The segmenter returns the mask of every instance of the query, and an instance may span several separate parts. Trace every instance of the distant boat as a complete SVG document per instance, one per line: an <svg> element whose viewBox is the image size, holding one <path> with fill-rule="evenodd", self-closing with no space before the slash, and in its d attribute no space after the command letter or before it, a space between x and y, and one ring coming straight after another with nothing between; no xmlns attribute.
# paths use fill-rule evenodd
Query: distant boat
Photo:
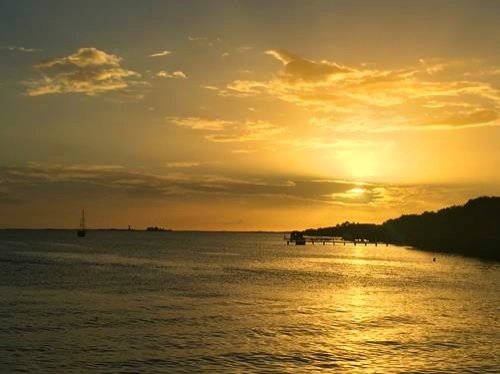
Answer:
<svg viewBox="0 0 500 374"><path fill-rule="evenodd" d="M84 209L82 209L82 215L80 221L80 226L78 230L77 231L77 236L79 237L83 237L86 235L85 226L85 220Z"/></svg>

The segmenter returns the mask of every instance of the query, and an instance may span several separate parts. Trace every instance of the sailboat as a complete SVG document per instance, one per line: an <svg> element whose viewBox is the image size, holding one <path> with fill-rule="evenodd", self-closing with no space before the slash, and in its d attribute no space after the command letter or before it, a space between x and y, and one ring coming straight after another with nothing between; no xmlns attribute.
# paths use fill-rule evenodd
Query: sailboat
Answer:
<svg viewBox="0 0 500 374"><path fill-rule="evenodd" d="M85 220L84 209L82 209L82 215L80 221L80 226L78 230L77 231L77 236L79 237L83 237L86 235L85 226Z"/></svg>

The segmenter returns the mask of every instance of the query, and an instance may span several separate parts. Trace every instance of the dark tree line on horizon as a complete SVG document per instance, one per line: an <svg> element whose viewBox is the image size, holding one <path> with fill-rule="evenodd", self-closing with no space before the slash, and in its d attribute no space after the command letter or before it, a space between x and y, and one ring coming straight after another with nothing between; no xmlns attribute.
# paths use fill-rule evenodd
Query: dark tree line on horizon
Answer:
<svg viewBox="0 0 500 374"><path fill-rule="evenodd" d="M331 227L303 230L304 235L317 236L340 236L348 240L360 239L402 245L407 245L423 249L454 253L500 261L500 197L479 197L468 201L465 205L448 207L435 212L425 212L421 214L402 215L401 217L387 220L382 224L353 223L347 222Z"/></svg>

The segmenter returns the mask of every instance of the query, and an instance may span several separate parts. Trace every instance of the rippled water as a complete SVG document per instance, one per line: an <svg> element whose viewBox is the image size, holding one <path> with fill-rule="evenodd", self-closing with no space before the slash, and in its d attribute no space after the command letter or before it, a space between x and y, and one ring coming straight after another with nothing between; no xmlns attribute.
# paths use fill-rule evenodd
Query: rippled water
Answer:
<svg viewBox="0 0 500 374"><path fill-rule="evenodd" d="M54 231L0 231L0 372L24 371L35 372L272 372L310 372L331 370L350 372L498 372L500 364L500 265L456 256L447 256L396 247L379 247L318 245L302 247L285 246L279 234L92 232L85 238L77 238L74 232Z"/></svg>

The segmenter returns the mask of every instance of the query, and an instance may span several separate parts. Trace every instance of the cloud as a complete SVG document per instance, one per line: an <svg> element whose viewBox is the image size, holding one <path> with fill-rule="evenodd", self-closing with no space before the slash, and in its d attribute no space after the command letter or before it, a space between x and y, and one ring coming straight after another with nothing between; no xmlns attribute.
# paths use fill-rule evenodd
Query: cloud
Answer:
<svg viewBox="0 0 500 374"><path fill-rule="evenodd" d="M229 126L226 127L224 132L211 134L207 135L205 138L213 142L224 143L240 142L261 141L270 140L281 134L285 130L282 128L265 121L250 121L248 120L242 123L233 123Z"/></svg>
<svg viewBox="0 0 500 374"><path fill-rule="evenodd" d="M200 162L194 161L182 161L180 162L170 162L166 163L166 167L169 168L190 168L200 166Z"/></svg>
<svg viewBox="0 0 500 374"><path fill-rule="evenodd" d="M270 80L257 80L239 79L228 82L224 87L210 88L222 96L230 96L243 98L262 95L307 108L310 113L330 128L337 131L395 131L413 129L427 130L446 129L456 129L481 126L500 126L497 114L500 110L500 91L493 83L486 80L464 80L465 70L478 62L431 60L421 60L416 65L393 70L379 69L372 65L362 64L358 67L346 66L327 60L316 61L303 58L286 50L269 50L264 53L280 62L281 67Z"/></svg>
<svg viewBox="0 0 500 374"><path fill-rule="evenodd" d="M89 48L80 48L74 53L67 56L46 61L35 65L36 70L41 74L41 78L25 82L23 82L28 88L26 92L27 96L36 96L48 94L79 93L89 95L94 95L107 92L124 90L133 86L143 85L146 83L133 79L139 79L141 75L136 72L131 70L125 69L121 66L122 58L113 54L109 54L96 48L91 47Z"/></svg>
<svg viewBox="0 0 500 374"><path fill-rule="evenodd" d="M256 202L260 201L272 206L283 201L307 204L385 207L397 207L402 210L405 206L426 206L430 202L438 201L442 204L472 193L468 189L457 186L401 185L298 177L250 177L242 175L236 177L216 174L184 174L180 173L154 174L132 170L113 165L38 165L20 167L0 167L0 178L4 181L0 194L0 203L17 203L19 196L41 199L45 200L54 196L59 196L62 188L67 189L65 195L69 200L80 196L88 196L89 191L95 191L101 197L111 195L115 196L123 194L129 198L146 198L160 200L184 198L229 199L251 199ZM12 192L8 195L3 191L7 189Z"/></svg>
<svg viewBox="0 0 500 374"><path fill-rule="evenodd" d="M257 149L249 149L243 148L245 149L234 149L230 152L232 153L237 154L249 154L257 152Z"/></svg>
<svg viewBox="0 0 500 374"><path fill-rule="evenodd" d="M164 50L164 51L152 53L153 54L148 55L148 57L153 58L161 57L166 56L172 53L171 51Z"/></svg>
<svg viewBox="0 0 500 374"><path fill-rule="evenodd" d="M84 190L86 185L92 185L111 191L121 191L136 197L163 197L185 195L225 196L230 197L267 197L272 196L305 201L313 201L330 204L336 202L335 194L346 193L359 185L355 182L328 180L273 178L253 178L241 177L235 178L230 176L207 174L189 174L169 173L162 175L133 171L118 166L98 165L34 165L25 167L8 167L0 168L0 175L11 185L21 189L26 188L37 188L42 191L41 186L60 185L72 186L77 189ZM365 188L372 189L371 185Z"/></svg>
<svg viewBox="0 0 500 374"><path fill-rule="evenodd" d="M170 116L165 118L167 121L173 123L178 126L195 130L218 131L222 131L227 125L231 125L233 122L219 119L211 119L196 117L180 117Z"/></svg>
<svg viewBox="0 0 500 374"><path fill-rule="evenodd" d="M208 90L215 91L219 91L219 88L215 86L209 85L202 85L201 87Z"/></svg>
<svg viewBox="0 0 500 374"><path fill-rule="evenodd" d="M184 72L180 71L175 71L170 73L166 71L162 70L157 73L156 74L157 77L162 78L186 79L188 78L186 74Z"/></svg>
<svg viewBox="0 0 500 374"><path fill-rule="evenodd" d="M31 53L43 51L42 49L34 48L28 48L21 46L10 46L1 48L0 49L5 50L19 52L27 53Z"/></svg>
<svg viewBox="0 0 500 374"><path fill-rule="evenodd" d="M249 46L240 46L242 47L238 47L237 46L236 51L242 53L247 52L253 50L253 47Z"/></svg>
<svg viewBox="0 0 500 374"><path fill-rule="evenodd" d="M500 75L500 68L496 67L494 68L490 68L486 71L485 71L480 72L484 75Z"/></svg>
<svg viewBox="0 0 500 374"><path fill-rule="evenodd" d="M486 109L478 109L473 111L465 112L459 112L440 118L434 118L422 123L423 126L439 126L462 127L468 127L466 126L485 124L498 120L500 117L498 112L492 110Z"/></svg>
<svg viewBox="0 0 500 374"><path fill-rule="evenodd" d="M259 141L269 140L282 133L284 129L265 121L260 121L248 120L240 122L218 119L213 119L197 117L167 117L166 120L181 127L209 132L205 137L209 141L220 143Z"/></svg>
<svg viewBox="0 0 500 374"><path fill-rule="evenodd" d="M257 81L243 80L235 80L227 85L227 91L224 90L220 92L222 96L238 96L242 97L247 96L253 96L261 93L262 91L267 89L268 87L265 83Z"/></svg>
<svg viewBox="0 0 500 374"><path fill-rule="evenodd" d="M188 40L191 41L203 41L208 40L208 37L196 36L188 36Z"/></svg>
<svg viewBox="0 0 500 374"><path fill-rule="evenodd" d="M198 44L200 46L205 46L212 47L217 43L222 43L222 38L218 37L214 38L210 38L205 36L188 36L188 40L191 42Z"/></svg>
<svg viewBox="0 0 500 374"><path fill-rule="evenodd" d="M338 150L340 151L373 148L380 149L391 146L392 143L385 141L374 141L363 139L332 139L329 137L304 137L302 138L286 139L278 140L277 142L286 146L308 150Z"/></svg>
<svg viewBox="0 0 500 374"><path fill-rule="evenodd" d="M122 59L119 57L94 48L80 48L77 52L65 57L55 59L40 63L34 67L39 68L48 68L56 66L70 67L75 66L81 68L92 66L111 66L118 67Z"/></svg>
<svg viewBox="0 0 500 374"><path fill-rule="evenodd" d="M293 81L297 80L310 81L316 81L328 79L333 75L340 73L346 73L351 71L351 69L339 65L325 60L317 62L305 59L300 57L285 50L269 50L265 52L279 61L283 64L284 69L280 74L282 79Z"/></svg>

